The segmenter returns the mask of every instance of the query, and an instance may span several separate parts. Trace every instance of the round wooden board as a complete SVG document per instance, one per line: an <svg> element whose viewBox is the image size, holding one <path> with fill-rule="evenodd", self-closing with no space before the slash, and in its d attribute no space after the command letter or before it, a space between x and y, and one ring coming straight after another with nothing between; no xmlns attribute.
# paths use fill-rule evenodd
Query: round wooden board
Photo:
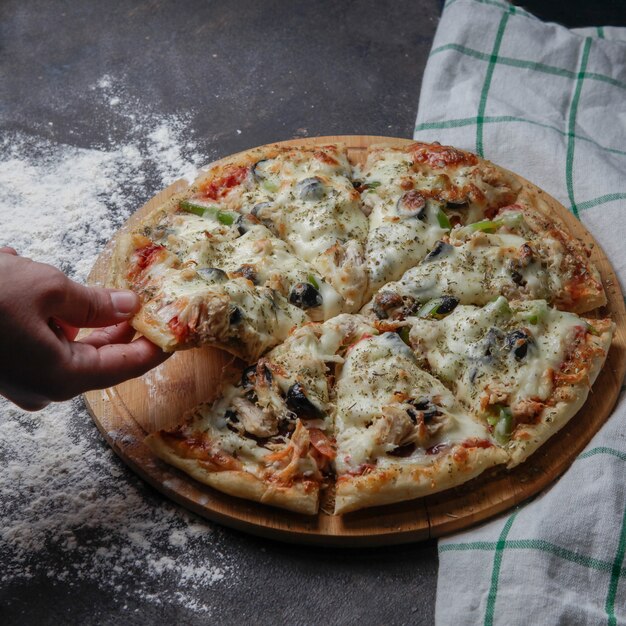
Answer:
<svg viewBox="0 0 626 626"><path fill-rule="evenodd" d="M608 359L584 407L571 422L525 463L511 471L495 470L457 488L422 499L335 516L322 511L315 517L301 515L225 495L199 483L156 458L142 441L147 433L174 425L183 413L200 402L214 398L218 392L224 368L233 362L233 357L216 349L197 349L177 353L162 365L144 376L105 390L85 393L86 404L96 424L113 449L134 471L169 498L208 519L254 534L291 542L340 546L380 546L422 540L447 534L470 526L508 509L538 493L564 472L608 417L617 399L626 368L626 311L617 279L607 258L590 234L561 204L527 183L542 196L575 236L592 248L592 260L600 271L608 295L608 305L602 314L612 316L617 328ZM281 142L285 145L301 145L339 143L346 145L352 163L363 162L369 145L384 143L394 145L408 144L411 140L370 136L329 136ZM178 181L157 195L131 217L121 230L127 230L148 212L186 187L185 181ZM90 284L103 284L107 278L113 240L98 259L89 278Z"/></svg>

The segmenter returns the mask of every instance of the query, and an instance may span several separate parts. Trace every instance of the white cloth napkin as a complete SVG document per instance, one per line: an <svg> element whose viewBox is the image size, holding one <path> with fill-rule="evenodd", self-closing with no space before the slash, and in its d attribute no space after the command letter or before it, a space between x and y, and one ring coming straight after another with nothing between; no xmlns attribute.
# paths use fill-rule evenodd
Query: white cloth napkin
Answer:
<svg viewBox="0 0 626 626"><path fill-rule="evenodd" d="M608 28L569 29L542 22L523 10L497 0L447 0L422 84L415 138L449 144L475 152L535 182L571 210L595 236L613 264L624 290L626 283L626 29ZM437 624L626 624L626 397L622 396L611 418L557 483L528 504L496 520L439 542L440 565L436 607Z"/></svg>

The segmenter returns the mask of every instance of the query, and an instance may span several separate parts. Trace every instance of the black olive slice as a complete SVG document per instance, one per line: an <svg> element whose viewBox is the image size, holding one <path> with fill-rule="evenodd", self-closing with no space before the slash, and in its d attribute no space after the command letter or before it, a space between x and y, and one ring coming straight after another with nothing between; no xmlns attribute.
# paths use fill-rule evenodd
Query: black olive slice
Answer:
<svg viewBox="0 0 626 626"><path fill-rule="evenodd" d="M295 383L287 390L286 400L287 406L301 418L308 418L310 419L319 418L323 416L322 412L314 405L310 401L306 395L304 388L300 383Z"/></svg>
<svg viewBox="0 0 626 626"><path fill-rule="evenodd" d="M505 343L507 349L513 352L516 360L520 361L526 357L528 352L529 346L532 345L533 341L532 337L523 329L519 329L513 331L506 336Z"/></svg>
<svg viewBox="0 0 626 626"><path fill-rule="evenodd" d="M220 283L224 282L228 279L228 275L222 270L218 268L197 268L197 274L202 278L208 282L213 283Z"/></svg>
<svg viewBox="0 0 626 626"><path fill-rule="evenodd" d="M435 417L442 415L442 413L439 409L430 399L424 397L411 401L410 404L418 411L423 412L424 421L427 423ZM413 422L413 418L409 412L409 415Z"/></svg>
<svg viewBox="0 0 626 626"><path fill-rule="evenodd" d="M257 367L256 365L251 365L253 366L248 367L242 372L241 381L241 386L246 390L254 387L256 379Z"/></svg>
<svg viewBox="0 0 626 626"><path fill-rule="evenodd" d="M317 307L321 305L323 301L322 295L320 293L313 285L307 282L301 282L293 286L289 295L289 302L294 305L302 309L305 309Z"/></svg>
<svg viewBox="0 0 626 626"><path fill-rule="evenodd" d="M231 312L229 317L229 321L230 325L236 325L240 323L242 321L243 317L241 310L237 307L234 307Z"/></svg>
<svg viewBox="0 0 626 626"><path fill-rule="evenodd" d="M439 260L445 257L453 250L454 246L440 240L435 245L431 251L425 256L422 262L425 263L435 260Z"/></svg>
<svg viewBox="0 0 626 626"><path fill-rule="evenodd" d="M251 210L250 209L250 214L256 217L258 217L259 212L261 212L266 208L270 207L273 204L270 202L262 202L253 206Z"/></svg>
<svg viewBox="0 0 626 626"><path fill-rule="evenodd" d="M240 235L243 235L247 233L255 220L254 218L250 219L248 216L241 214L235 222L235 224Z"/></svg>
<svg viewBox="0 0 626 626"><path fill-rule="evenodd" d="M437 310L437 314L441 315L450 313L456 308L459 303L458 299L452 296L442 296L440 305Z"/></svg>
<svg viewBox="0 0 626 626"><path fill-rule="evenodd" d="M267 174L264 171L264 164L268 163L269 159L262 159L255 164L252 168L252 172L253 176L256 181L261 182L267 178Z"/></svg>

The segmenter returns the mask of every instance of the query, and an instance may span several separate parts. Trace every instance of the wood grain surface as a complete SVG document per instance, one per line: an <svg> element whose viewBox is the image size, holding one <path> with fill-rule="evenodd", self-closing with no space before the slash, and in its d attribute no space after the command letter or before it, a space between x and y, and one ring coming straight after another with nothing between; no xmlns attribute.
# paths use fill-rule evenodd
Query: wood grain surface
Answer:
<svg viewBox="0 0 626 626"><path fill-rule="evenodd" d="M565 427L526 462L512 471L497 468L459 487L422 499L335 516L323 510L316 516L305 516L229 496L201 484L156 458L142 441L147 433L176 424L184 412L200 402L213 399L218 393L225 373L239 366L232 356L216 349L205 348L178 352L162 365L142 377L105 390L85 393L85 401L94 421L115 452L139 475L169 498L206 518L253 534L291 542L352 547L396 544L441 536L470 526L504 511L537 494L563 473L607 419L618 397L626 368L626 310L617 279L608 260L595 240L565 208L547 194L526 183L542 197L573 235L591 247L593 261L599 269L607 292L608 304L599 314L611 316L618 326L608 358L583 409ZM362 163L369 145L384 143L401 146L411 140L371 136L330 136L281 142L285 145L342 143L347 146L352 163ZM184 181L178 181L157 195L129 219L120 232L130 229L143 216L187 185ZM90 284L105 284L113 246L112 240L95 263L89 279Z"/></svg>

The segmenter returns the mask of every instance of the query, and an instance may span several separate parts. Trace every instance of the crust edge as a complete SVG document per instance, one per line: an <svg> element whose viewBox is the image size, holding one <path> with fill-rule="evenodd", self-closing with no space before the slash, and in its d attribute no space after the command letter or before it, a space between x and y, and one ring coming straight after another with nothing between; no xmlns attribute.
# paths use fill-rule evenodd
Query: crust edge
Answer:
<svg viewBox="0 0 626 626"><path fill-rule="evenodd" d="M181 470L196 480L226 494L308 515L314 515L318 512L319 504L319 488L312 483L306 487L301 483L295 483L291 486L285 487L263 481L250 473L243 471L230 471L210 472L198 465L197 460L184 458L175 454L158 433L149 434L143 441L156 456L171 465Z"/></svg>

